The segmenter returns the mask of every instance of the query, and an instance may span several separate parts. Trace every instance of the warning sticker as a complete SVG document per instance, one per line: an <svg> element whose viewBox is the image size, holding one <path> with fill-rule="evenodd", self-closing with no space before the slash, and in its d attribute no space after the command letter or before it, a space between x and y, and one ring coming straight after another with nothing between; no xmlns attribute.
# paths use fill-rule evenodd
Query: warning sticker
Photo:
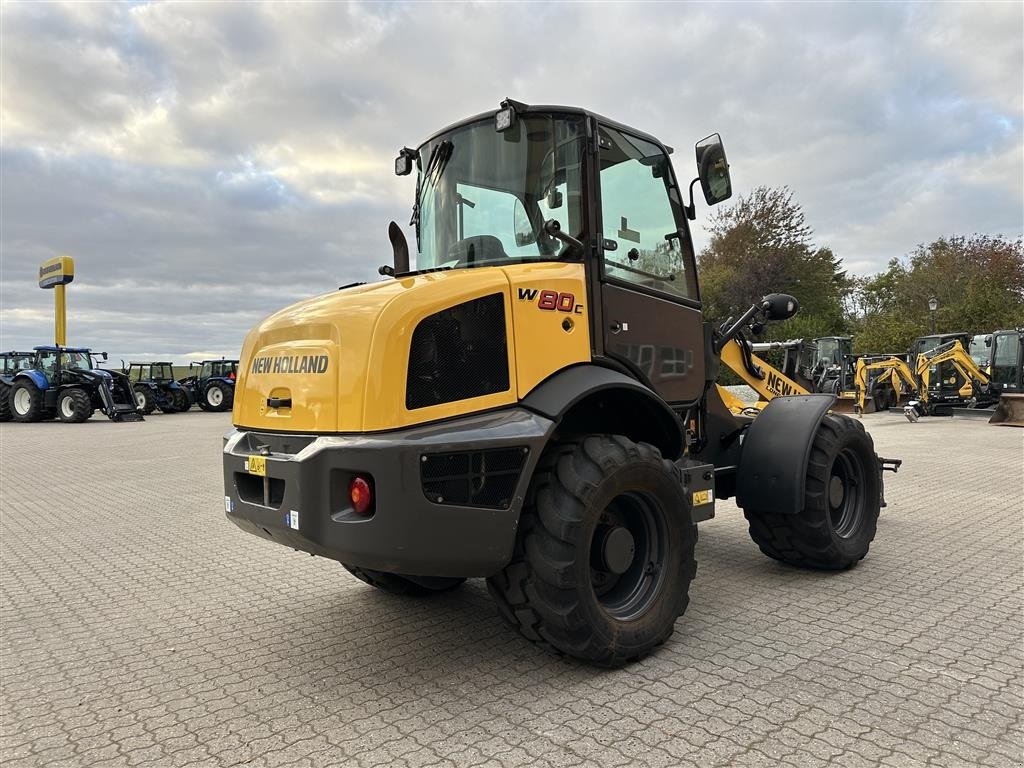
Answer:
<svg viewBox="0 0 1024 768"><path fill-rule="evenodd" d="M233 508L233 503L230 496L225 495L224 500L224 507L226 512L228 513L232 512Z"/></svg>
<svg viewBox="0 0 1024 768"><path fill-rule="evenodd" d="M692 495L692 502L693 506L697 506L710 503L714 501L713 489L705 489L707 490L694 491Z"/></svg>
<svg viewBox="0 0 1024 768"><path fill-rule="evenodd" d="M299 529L299 512L295 510L290 510L285 516L285 523L291 528L297 530Z"/></svg>

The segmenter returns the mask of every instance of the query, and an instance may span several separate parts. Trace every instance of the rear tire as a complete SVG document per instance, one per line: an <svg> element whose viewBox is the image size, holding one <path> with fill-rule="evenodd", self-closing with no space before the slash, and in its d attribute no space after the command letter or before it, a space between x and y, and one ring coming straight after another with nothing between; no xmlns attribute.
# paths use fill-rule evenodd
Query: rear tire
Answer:
<svg viewBox="0 0 1024 768"><path fill-rule="evenodd" d="M341 564L355 577L367 584L388 593L413 597L418 597L450 591L460 586L466 580L463 578L449 577L409 577L398 574L349 566Z"/></svg>
<svg viewBox="0 0 1024 768"><path fill-rule="evenodd" d="M81 388L74 387L63 390L57 397L57 414L60 420L66 423L80 423L89 419L94 411L90 395Z"/></svg>
<svg viewBox="0 0 1024 768"><path fill-rule="evenodd" d="M688 606L688 589L696 571L694 552L697 536L680 468L663 458L655 447L616 435L599 435L550 445L534 474L523 511L512 559L504 570L487 581L502 617L528 639L548 649L601 666L616 667L646 656L672 634L675 622Z"/></svg>
<svg viewBox="0 0 1024 768"><path fill-rule="evenodd" d="M145 415L152 414L156 407L155 399L151 391L146 387L140 387L133 388L133 395L135 399L136 407L137 411Z"/></svg>
<svg viewBox="0 0 1024 768"><path fill-rule="evenodd" d="M751 537L765 555L792 565L821 570L840 570L850 568L866 556L875 534L880 508L880 482L873 442L859 421L841 415L829 413L824 416L813 441L805 482L805 507L799 514L782 513L744 508Z"/></svg>
<svg viewBox="0 0 1024 768"><path fill-rule="evenodd" d="M220 382L212 382L204 389L203 398L207 406L207 410L218 412L229 410L233 404L233 387Z"/></svg>
<svg viewBox="0 0 1024 768"><path fill-rule="evenodd" d="M0 383L0 422L9 422L12 418L9 400L10 388L7 384Z"/></svg>
<svg viewBox="0 0 1024 768"><path fill-rule="evenodd" d="M32 381L23 379L14 383L9 393L8 402L13 420L21 423L38 422L44 417L43 410L43 400L42 393Z"/></svg>

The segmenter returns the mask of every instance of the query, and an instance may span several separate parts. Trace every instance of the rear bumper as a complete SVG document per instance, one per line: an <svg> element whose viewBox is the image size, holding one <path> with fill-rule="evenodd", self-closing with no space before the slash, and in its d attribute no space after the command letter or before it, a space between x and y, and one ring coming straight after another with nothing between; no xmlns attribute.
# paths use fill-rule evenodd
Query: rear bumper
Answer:
<svg viewBox="0 0 1024 768"><path fill-rule="evenodd" d="M512 409L393 432L319 436L233 430L226 435L223 456L226 516L245 531L295 549L335 559L353 566L420 576L487 576L500 570L510 559L520 512L533 469L555 425L552 421L522 409ZM355 474L371 475L376 499L372 516L357 516L348 501L348 483ZM266 479L247 473L248 456L266 455ZM470 503L448 503L460 499L469 487ZM521 457L511 470L507 460L511 455ZM438 470L450 479L436 482ZM458 471L464 461L471 471ZM500 458L504 464L492 473Z"/></svg>

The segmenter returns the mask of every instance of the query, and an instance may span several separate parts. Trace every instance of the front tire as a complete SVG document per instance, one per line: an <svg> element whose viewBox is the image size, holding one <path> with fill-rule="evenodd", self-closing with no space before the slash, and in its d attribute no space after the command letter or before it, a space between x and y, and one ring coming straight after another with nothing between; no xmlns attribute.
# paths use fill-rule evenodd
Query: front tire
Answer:
<svg viewBox="0 0 1024 768"><path fill-rule="evenodd" d="M446 577L411 577L393 573L355 567L342 563L346 570L361 581L380 590L393 594L414 597L420 597L452 590L460 586L465 580L464 578Z"/></svg>
<svg viewBox="0 0 1024 768"><path fill-rule="evenodd" d="M137 411L145 415L150 415L155 410L156 406L155 398L149 388L140 386L133 389L133 396L135 400Z"/></svg>
<svg viewBox="0 0 1024 768"><path fill-rule="evenodd" d="M744 509L751 537L765 555L792 565L821 570L838 570L850 568L866 556L875 535L880 508L880 482L873 442L860 422L842 415L829 413L823 419L814 438L805 480L805 501L803 510L796 514L750 509Z"/></svg>
<svg viewBox="0 0 1024 768"><path fill-rule="evenodd" d="M186 412L190 410L191 406L191 401L188 394L183 389L175 389L170 392L171 399L175 409L178 412Z"/></svg>
<svg viewBox="0 0 1024 768"><path fill-rule="evenodd" d="M67 388L59 394L57 401L57 414L60 420L67 423L80 423L89 419L94 411L90 395L80 387Z"/></svg>
<svg viewBox="0 0 1024 768"><path fill-rule="evenodd" d="M232 407L233 401L233 387L219 382L212 382L205 388L203 396L207 406L207 410L218 412L228 410Z"/></svg>
<svg viewBox="0 0 1024 768"><path fill-rule="evenodd" d="M0 422L9 422L12 418L10 405L9 401L10 387L0 381Z"/></svg>
<svg viewBox="0 0 1024 768"><path fill-rule="evenodd" d="M617 667L647 655L671 635L676 620L687 608L689 586L696 573L694 554L697 537L680 469L652 446L615 435L601 435L552 444L545 453L533 477L521 518L513 558L504 570L487 581L502 616L526 638L553 651L602 666Z"/></svg>
<svg viewBox="0 0 1024 768"><path fill-rule="evenodd" d="M24 423L40 421L43 417L43 400L42 393L32 381L23 379L15 382L10 391L8 400L12 417L15 421Z"/></svg>

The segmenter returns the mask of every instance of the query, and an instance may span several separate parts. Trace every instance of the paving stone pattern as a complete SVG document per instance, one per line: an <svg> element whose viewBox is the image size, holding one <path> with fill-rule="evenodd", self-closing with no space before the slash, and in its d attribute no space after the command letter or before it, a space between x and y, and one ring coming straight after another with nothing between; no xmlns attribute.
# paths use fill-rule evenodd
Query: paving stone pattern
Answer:
<svg viewBox="0 0 1024 768"><path fill-rule="evenodd" d="M720 504L717 519L701 525L698 574L689 608L669 642L652 657L621 671L603 671L547 656L501 624L480 580L430 600L403 599L380 593L347 575L338 564L265 543L236 529L223 517L219 449L228 414L153 415L142 424L6 424L0 427L2 454L0 580L2 603L0 761L5 766L580 766L1020 766L1024 761L1024 644L1022 628L1024 540L1024 431L944 418L910 424L897 415L875 414L864 419L883 455L905 458L904 471L887 479L889 503L869 557L849 573L827 574L800 571L769 560L749 540L742 517L731 503Z"/></svg>

